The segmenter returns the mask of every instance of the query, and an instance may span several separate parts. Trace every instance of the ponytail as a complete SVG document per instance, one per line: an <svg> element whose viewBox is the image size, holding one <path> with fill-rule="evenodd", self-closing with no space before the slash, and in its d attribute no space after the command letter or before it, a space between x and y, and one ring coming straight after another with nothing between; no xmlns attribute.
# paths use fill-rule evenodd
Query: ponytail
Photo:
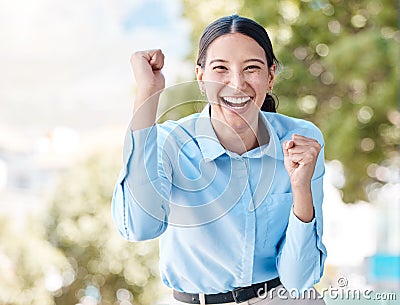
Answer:
<svg viewBox="0 0 400 305"><path fill-rule="evenodd" d="M272 112L276 113L276 110L278 105L277 101L277 97L274 95L273 97L272 93L267 93L263 105L262 103L261 111L268 112Z"/></svg>

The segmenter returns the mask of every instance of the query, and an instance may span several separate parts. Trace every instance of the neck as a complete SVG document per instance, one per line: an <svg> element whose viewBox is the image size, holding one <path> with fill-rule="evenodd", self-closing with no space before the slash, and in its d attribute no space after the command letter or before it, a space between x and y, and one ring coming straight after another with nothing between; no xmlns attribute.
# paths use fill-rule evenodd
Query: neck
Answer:
<svg viewBox="0 0 400 305"><path fill-rule="evenodd" d="M240 155L255 148L269 141L265 138L268 136L267 132L264 128L260 128L259 120L258 118L253 122L245 126L239 128L229 127L225 124L218 120L213 120L211 117L211 122L213 126L215 132L222 146L229 151L234 152Z"/></svg>

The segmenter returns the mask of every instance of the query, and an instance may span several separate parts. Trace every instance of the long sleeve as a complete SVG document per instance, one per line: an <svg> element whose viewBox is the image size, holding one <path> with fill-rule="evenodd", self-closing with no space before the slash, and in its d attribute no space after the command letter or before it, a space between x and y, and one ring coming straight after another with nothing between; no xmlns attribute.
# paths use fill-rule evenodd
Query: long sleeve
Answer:
<svg viewBox="0 0 400 305"><path fill-rule="evenodd" d="M155 126L132 132L129 128L125 139L124 148L123 166L114 190L112 201L112 216L122 237L128 240L134 241L145 240L155 238L162 234L165 230L167 226L168 210L168 201L170 192L171 170L168 160L159 147L161 140L159 127Z"/></svg>
<svg viewBox="0 0 400 305"><path fill-rule="evenodd" d="M277 266L279 275L282 283L288 290L293 289L301 292L310 288L319 281L323 273L323 268L327 253L325 247L322 242L323 224L322 212L323 190L324 160L323 146L322 148L317 163L313 179L311 184L315 217L311 222L305 223L298 219L291 209L286 234L280 246L280 250L277 259Z"/></svg>

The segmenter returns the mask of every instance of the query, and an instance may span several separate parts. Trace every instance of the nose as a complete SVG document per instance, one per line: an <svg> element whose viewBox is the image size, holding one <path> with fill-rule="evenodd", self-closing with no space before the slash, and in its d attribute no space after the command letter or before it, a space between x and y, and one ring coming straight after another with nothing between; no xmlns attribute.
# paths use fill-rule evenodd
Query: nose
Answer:
<svg viewBox="0 0 400 305"><path fill-rule="evenodd" d="M227 84L234 89L238 91L241 91L245 89L246 85L246 81L244 76L242 72L241 71L233 72L229 73L229 78Z"/></svg>

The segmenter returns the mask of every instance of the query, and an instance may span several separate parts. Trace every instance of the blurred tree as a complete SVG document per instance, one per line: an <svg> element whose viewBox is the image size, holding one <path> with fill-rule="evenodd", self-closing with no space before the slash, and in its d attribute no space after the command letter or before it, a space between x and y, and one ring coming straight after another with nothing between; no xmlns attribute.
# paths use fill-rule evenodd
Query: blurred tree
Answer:
<svg viewBox="0 0 400 305"><path fill-rule="evenodd" d="M187 81L185 82L181 82L175 85L167 87L164 89L161 95L157 115L157 122L161 123L167 120L177 120L188 115L192 113L200 112L207 102L205 97L201 96L198 85L197 81Z"/></svg>
<svg viewBox="0 0 400 305"><path fill-rule="evenodd" d="M397 2L393 0L301 0L265 1L258 0L206 1L183 0L184 8L183 16L193 25L192 40L197 50L197 43L203 30L207 24L219 17L236 13L254 19L265 26L271 37L278 58L282 63L275 90L280 102L278 112L310 120L320 127L326 139L325 151L327 160L339 160L342 164L345 176L345 184L336 186L342 189L344 201L351 202L366 199L366 188L376 187L388 181L389 177L380 173L379 169L394 163L400 138L399 134L400 114L397 108L399 71L399 39ZM190 58L195 63L195 51Z"/></svg>
<svg viewBox="0 0 400 305"><path fill-rule="evenodd" d="M55 272L63 269L67 267L68 263L62 253L53 247L45 238L43 227L36 218L29 216L24 219L24 223L20 223L16 224L15 220L7 219L2 217L0 220L0 304L9 305L48 305L53 304L53 298L50 291L59 281L54 276Z"/></svg>
<svg viewBox="0 0 400 305"><path fill-rule="evenodd" d="M69 268L62 272L63 285L53 293L56 304L122 304L149 304L154 302L158 296L162 295L163 290L158 274L158 247L156 241L133 243L126 242L118 235L117 230L111 218L110 205L113 187L120 164L118 156L121 150L108 151L105 149L90 158L83 166L79 166L64 176L59 186L50 212L47 232L49 241L64 254L69 262Z"/></svg>

